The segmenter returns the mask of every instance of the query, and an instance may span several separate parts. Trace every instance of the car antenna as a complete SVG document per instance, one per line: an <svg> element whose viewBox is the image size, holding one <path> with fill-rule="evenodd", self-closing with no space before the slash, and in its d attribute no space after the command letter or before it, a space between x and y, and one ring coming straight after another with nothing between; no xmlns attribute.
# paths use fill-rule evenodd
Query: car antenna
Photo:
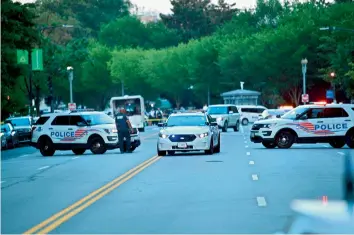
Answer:
<svg viewBox="0 0 354 235"><path fill-rule="evenodd" d="M351 214L353 213L354 203L354 178L352 174L352 164L351 157L349 153L348 152L345 156L344 163L344 199L348 204L349 213Z"/></svg>

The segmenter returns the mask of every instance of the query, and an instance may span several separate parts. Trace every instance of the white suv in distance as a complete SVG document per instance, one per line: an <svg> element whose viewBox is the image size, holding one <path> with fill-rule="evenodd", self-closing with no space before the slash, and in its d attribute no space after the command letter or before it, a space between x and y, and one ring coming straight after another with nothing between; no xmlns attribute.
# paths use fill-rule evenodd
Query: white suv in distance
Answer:
<svg viewBox="0 0 354 235"><path fill-rule="evenodd" d="M102 112L78 112L74 111L72 112L47 114L40 117L33 128L32 133L31 145L39 150L43 156L53 156L56 150L72 150L77 155L81 155L89 148L93 154L103 154L108 150L117 148L119 147L117 131L114 119ZM138 132L135 129L135 133L132 133L131 138L131 152L140 145L140 140Z"/></svg>
<svg viewBox="0 0 354 235"><path fill-rule="evenodd" d="M248 125L248 123L252 123L258 120L259 116L263 113L263 111L267 109L267 108L263 106L251 105L239 105L241 106L237 106L241 116L240 118L242 126L243 125Z"/></svg>
<svg viewBox="0 0 354 235"><path fill-rule="evenodd" d="M229 128L233 128L235 132L239 131L240 123L240 114L238 111L237 107L234 105L225 104L222 104L218 105L210 105L207 110L207 112L211 117L215 119L218 125L223 131L223 132L227 132L228 127Z"/></svg>
<svg viewBox="0 0 354 235"><path fill-rule="evenodd" d="M165 156L167 151L168 155L172 155L176 152L204 151L206 155L220 152L220 132L216 122L212 122L212 118L205 113L179 113L177 114L171 114L166 123L159 123L159 127L163 127L160 131L157 146L157 151L159 156Z"/></svg>
<svg viewBox="0 0 354 235"><path fill-rule="evenodd" d="M252 142L261 143L267 148L273 148L277 147L282 148L290 148L295 143L328 143L335 148L342 148L346 143L349 148L354 148L354 104L329 104L327 105L307 105L299 106L284 115L280 118L258 121L252 126L250 138Z"/></svg>

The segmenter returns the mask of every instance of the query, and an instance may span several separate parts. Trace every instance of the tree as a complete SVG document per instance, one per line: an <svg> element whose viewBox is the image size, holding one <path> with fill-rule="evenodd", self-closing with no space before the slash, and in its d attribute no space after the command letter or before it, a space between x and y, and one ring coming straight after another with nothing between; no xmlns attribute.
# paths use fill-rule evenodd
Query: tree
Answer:
<svg viewBox="0 0 354 235"><path fill-rule="evenodd" d="M2 107L1 105L2 115L6 117L10 113L23 109L25 104L20 102L26 100L20 97L15 99L14 95L25 95L17 92L13 93L18 82L22 75L27 75L28 70L25 69L24 66L17 65L16 56L16 49L30 50L35 45L39 43L39 34L35 27L33 21L36 16L32 9L35 5L31 4L22 4L8 0L4 0L1 4L1 20L2 24L1 37L1 77L2 93L1 92ZM10 94L12 98L10 102L16 100L19 102L9 104L7 98Z"/></svg>

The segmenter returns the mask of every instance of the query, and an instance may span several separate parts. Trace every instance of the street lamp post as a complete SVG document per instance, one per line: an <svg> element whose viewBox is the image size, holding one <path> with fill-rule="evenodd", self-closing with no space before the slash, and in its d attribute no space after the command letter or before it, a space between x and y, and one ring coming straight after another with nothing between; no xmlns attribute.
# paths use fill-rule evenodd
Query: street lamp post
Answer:
<svg viewBox="0 0 354 235"><path fill-rule="evenodd" d="M69 73L68 80L69 78L70 92L70 103L73 103L73 93L72 89L73 73L73 67L69 66L68 65L67 70Z"/></svg>
<svg viewBox="0 0 354 235"><path fill-rule="evenodd" d="M331 80L331 85L333 92L333 102L336 103L336 96L335 85L334 81L336 74L335 72L331 72L330 74Z"/></svg>
<svg viewBox="0 0 354 235"><path fill-rule="evenodd" d="M305 57L305 59L302 59L301 62L302 66L303 82L303 95L307 94L306 93L306 79L307 65L308 61ZM306 103L305 101L304 104Z"/></svg>

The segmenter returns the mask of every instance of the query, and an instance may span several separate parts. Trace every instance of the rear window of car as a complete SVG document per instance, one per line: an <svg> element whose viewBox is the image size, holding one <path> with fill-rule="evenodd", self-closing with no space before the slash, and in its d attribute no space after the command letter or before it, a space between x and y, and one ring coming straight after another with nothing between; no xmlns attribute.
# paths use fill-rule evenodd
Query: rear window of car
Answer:
<svg viewBox="0 0 354 235"><path fill-rule="evenodd" d="M41 117L36 121L35 125L42 125L46 123L46 121L50 118L48 117Z"/></svg>

